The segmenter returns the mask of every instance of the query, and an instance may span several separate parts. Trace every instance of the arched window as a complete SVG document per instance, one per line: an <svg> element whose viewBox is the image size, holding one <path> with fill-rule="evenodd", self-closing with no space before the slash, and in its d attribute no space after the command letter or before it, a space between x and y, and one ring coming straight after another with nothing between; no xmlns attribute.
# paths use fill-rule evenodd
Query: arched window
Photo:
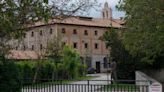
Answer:
<svg viewBox="0 0 164 92"><path fill-rule="evenodd" d="M103 18L105 18L105 13L103 11Z"/></svg>
<svg viewBox="0 0 164 92"><path fill-rule="evenodd" d="M31 37L33 37L34 36L34 32L32 31L31 33Z"/></svg>

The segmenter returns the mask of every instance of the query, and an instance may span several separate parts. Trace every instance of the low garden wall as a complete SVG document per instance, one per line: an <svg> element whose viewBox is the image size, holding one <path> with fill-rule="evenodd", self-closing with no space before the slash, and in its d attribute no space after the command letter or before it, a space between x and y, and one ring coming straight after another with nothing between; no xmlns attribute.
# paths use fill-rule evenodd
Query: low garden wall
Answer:
<svg viewBox="0 0 164 92"><path fill-rule="evenodd" d="M135 73L136 81L136 85L143 85L148 86L148 89L140 89L141 92L143 91L141 90L148 90L148 92L162 92L162 84L154 79L139 71L136 71Z"/></svg>

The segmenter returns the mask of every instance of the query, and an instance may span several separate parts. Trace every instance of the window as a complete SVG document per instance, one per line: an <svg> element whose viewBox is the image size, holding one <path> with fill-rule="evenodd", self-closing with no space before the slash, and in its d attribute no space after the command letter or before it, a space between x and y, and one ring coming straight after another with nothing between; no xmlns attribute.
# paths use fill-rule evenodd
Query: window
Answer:
<svg viewBox="0 0 164 92"><path fill-rule="evenodd" d="M50 30L50 34L54 33L52 31L52 27Z"/></svg>
<svg viewBox="0 0 164 92"><path fill-rule="evenodd" d="M98 35L98 33L96 29L95 31L95 35Z"/></svg>
<svg viewBox="0 0 164 92"><path fill-rule="evenodd" d="M62 28L62 33L65 34L65 28Z"/></svg>
<svg viewBox="0 0 164 92"><path fill-rule="evenodd" d="M77 42L73 43L73 48L77 48L77 43L75 43Z"/></svg>
<svg viewBox="0 0 164 92"><path fill-rule="evenodd" d="M84 35L88 35L88 31L86 29L84 32Z"/></svg>
<svg viewBox="0 0 164 92"><path fill-rule="evenodd" d="M106 17L109 18L108 15L108 11L106 11Z"/></svg>
<svg viewBox="0 0 164 92"><path fill-rule="evenodd" d="M91 57L86 57L86 62L87 68L90 68L92 65L92 61L91 63L92 59Z"/></svg>
<svg viewBox="0 0 164 92"><path fill-rule="evenodd" d="M31 50L34 50L34 46L33 44Z"/></svg>
<svg viewBox="0 0 164 92"><path fill-rule="evenodd" d="M84 46L86 48L88 48L88 43L85 43Z"/></svg>
<svg viewBox="0 0 164 92"><path fill-rule="evenodd" d="M109 46L105 45L106 49L108 49L108 47Z"/></svg>
<svg viewBox="0 0 164 92"><path fill-rule="evenodd" d="M24 32L23 37L26 38L26 33L25 34Z"/></svg>
<svg viewBox="0 0 164 92"><path fill-rule="evenodd" d="M33 37L34 36L34 32L32 31L31 33L31 37Z"/></svg>
<svg viewBox="0 0 164 92"><path fill-rule="evenodd" d="M73 31L73 34L77 34L77 30L75 28Z"/></svg>
<svg viewBox="0 0 164 92"><path fill-rule="evenodd" d="M99 44L95 43L95 49L98 49L98 45Z"/></svg>
<svg viewBox="0 0 164 92"><path fill-rule="evenodd" d="M40 50L44 49L43 48L42 44L40 44Z"/></svg>
<svg viewBox="0 0 164 92"><path fill-rule="evenodd" d="M25 51L26 50L26 46L23 46L23 50Z"/></svg>
<svg viewBox="0 0 164 92"><path fill-rule="evenodd" d="M103 60L104 61L103 64L104 68L107 68L108 66L107 58L105 56Z"/></svg>
<svg viewBox="0 0 164 92"><path fill-rule="evenodd" d="M105 18L105 13L103 11L103 18Z"/></svg>
<svg viewBox="0 0 164 92"><path fill-rule="evenodd" d="M42 30L40 30L40 36L42 36Z"/></svg>

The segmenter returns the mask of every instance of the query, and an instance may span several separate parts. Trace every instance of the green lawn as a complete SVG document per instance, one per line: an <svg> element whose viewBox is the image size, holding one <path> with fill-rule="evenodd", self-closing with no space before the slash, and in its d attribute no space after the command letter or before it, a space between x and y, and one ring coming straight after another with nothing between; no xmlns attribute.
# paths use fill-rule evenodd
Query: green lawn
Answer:
<svg viewBox="0 0 164 92"><path fill-rule="evenodd" d="M134 84L109 84L111 85L107 85L98 89L99 90L103 91L110 90L115 91L113 90L118 91L135 91L139 90L139 87Z"/></svg>

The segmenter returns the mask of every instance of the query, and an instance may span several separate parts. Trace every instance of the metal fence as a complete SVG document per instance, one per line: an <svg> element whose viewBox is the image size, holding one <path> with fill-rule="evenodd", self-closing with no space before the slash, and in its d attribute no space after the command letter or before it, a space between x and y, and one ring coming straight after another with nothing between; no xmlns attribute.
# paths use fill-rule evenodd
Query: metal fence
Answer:
<svg viewBox="0 0 164 92"><path fill-rule="evenodd" d="M23 83L22 90L22 92L148 92L148 85L137 85L130 83L132 84L128 84L124 82L118 82L118 81L112 84L111 84L112 82L108 80L91 80L75 82L65 81L63 81L59 80L61 81L45 82L29 83Z"/></svg>

